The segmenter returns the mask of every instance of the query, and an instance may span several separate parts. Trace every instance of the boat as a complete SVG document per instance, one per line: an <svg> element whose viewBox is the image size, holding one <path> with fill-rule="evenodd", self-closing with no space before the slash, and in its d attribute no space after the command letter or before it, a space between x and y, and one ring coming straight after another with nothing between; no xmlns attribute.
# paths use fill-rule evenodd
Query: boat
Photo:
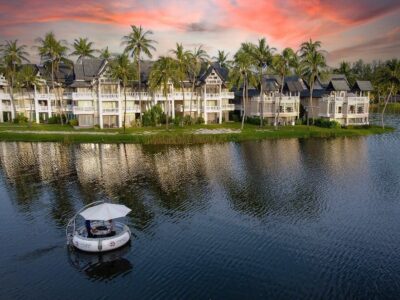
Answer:
<svg viewBox="0 0 400 300"><path fill-rule="evenodd" d="M96 201L85 206L78 211L69 221L66 228L67 244L86 252L99 253L114 250L120 248L129 242L131 238L131 232L128 226L121 222L115 222L114 219L124 217L132 210L123 205L108 203L101 201ZM77 217L81 217L85 220L84 225L77 225Z"/></svg>

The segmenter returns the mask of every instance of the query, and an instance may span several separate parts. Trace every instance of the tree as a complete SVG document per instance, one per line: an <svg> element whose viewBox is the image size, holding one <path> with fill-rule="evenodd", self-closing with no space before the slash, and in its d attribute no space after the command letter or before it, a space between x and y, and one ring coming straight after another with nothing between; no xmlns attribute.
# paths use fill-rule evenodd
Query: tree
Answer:
<svg viewBox="0 0 400 300"><path fill-rule="evenodd" d="M178 67L175 60L171 57L161 56L155 63L152 68L149 77L149 85L150 89L154 91L154 90L161 89L164 97L166 98L166 104L167 108L166 117L166 128L169 129L169 122L170 108L168 96L169 90L169 84L177 83L177 77Z"/></svg>
<svg viewBox="0 0 400 300"><path fill-rule="evenodd" d="M251 44L244 48L253 58L255 63L255 66L258 70L259 81L260 91L260 103L259 107L260 117L260 126L263 127L264 109L264 99L263 86L262 84L264 71L267 67L271 66L272 60L272 53L277 50L274 48L270 48L266 42L266 38L259 39L259 40L257 45Z"/></svg>
<svg viewBox="0 0 400 300"><path fill-rule="evenodd" d="M9 88L10 98L13 111L15 117L17 114L14 98L14 88L16 83L17 69L23 62L29 62L28 57L27 59L28 54L25 50L27 45L18 45L18 39L13 41L5 41L5 44L0 46L0 51L3 63L4 74L10 85Z"/></svg>
<svg viewBox="0 0 400 300"><path fill-rule="evenodd" d="M397 93L400 88L400 60L396 59L391 59L385 63L385 68L381 69L382 70L379 75L381 83L387 86L388 95L387 95L383 109L381 115L381 123L383 129L385 127L384 122L384 114L386 110L387 105L392 95Z"/></svg>
<svg viewBox="0 0 400 300"><path fill-rule="evenodd" d="M233 66L230 72L229 76L230 80L230 84L238 89L242 88L242 106L243 110L241 130L243 130L246 113L246 106L248 95L248 88L250 84L256 84L256 78L253 73L252 68L255 62L252 57L247 50L248 44L242 44L241 48L238 50L234 56Z"/></svg>
<svg viewBox="0 0 400 300"><path fill-rule="evenodd" d="M300 54L302 69L302 75L308 83L310 89L309 106L307 112L307 124L309 127L309 109L311 109L311 113L313 118L313 125L314 123L314 119L312 102L314 85L317 77L321 75L324 68L326 68L326 60L324 54L322 50L320 50L321 46L321 42L317 41L313 42L310 38L310 40L301 44L300 49Z"/></svg>
<svg viewBox="0 0 400 300"><path fill-rule="evenodd" d="M355 82L355 77L352 69L349 62L343 61L342 61L339 66L338 68L334 69L334 73L339 74L344 74L346 77L350 85L353 86Z"/></svg>
<svg viewBox="0 0 400 300"><path fill-rule="evenodd" d="M112 55L110 51L109 50L108 45L107 47L101 50L100 49L100 53L99 58L104 59L108 61L112 58Z"/></svg>
<svg viewBox="0 0 400 300"><path fill-rule="evenodd" d="M292 48L285 48L282 52L282 54L278 54L274 55L272 65L274 71L280 75L281 79L280 90L280 94L278 104L275 108L275 118L274 125L278 127L278 122L280 113L280 109L283 91L285 81L285 77L290 74L292 68L296 68L296 59L295 57L296 55Z"/></svg>
<svg viewBox="0 0 400 300"><path fill-rule="evenodd" d="M154 33L149 30L146 31L140 26L131 25L131 32L127 35L123 37L122 44L125 45L125 53L131 53L131 57L133 57L137 65L139 92L140 117L142 123L142 112L141 89L141 55L143 54L151 59L152 57L151 51L155 51L157 49L152 45L157 42L148 37Z"/></svg>
<svg viewBox="0 0 400 300"><path fill-rule="evenodd" d="M55 94L56 98L59 103L61 111L61 124L63 124L63 119L62 114L64 113L62 96L58 92L60 85L54 73L59 70L59 67L61 63L69 65L73 63L67 58L67 53L68 49L66 41L62 40L57 40L53 32L50 32L46 34L44 38L37 38L36 41L39 45L37 48L42 62L47 65L50 65L51 69L51 80L52 90ZM55 86L57 83L57 91Z"/></svg>
<svg viewBox="0 0 400 300"><path fill-rule="evenodd" d="M229 68L232 62L228 60L229 54L229 52L225 52L224 50L218 50L218 54L212 58L215 62L219 64L220 67L225 68Z"/></svg>
<svg viewBox="0 0 400 300"><path fill-rule="evenodd" d="M191 95L189 107L190 113L190 117L192 113L192 109L193 95L195 90L195 86L197 78L201 69L202 62L203 63L204 63L208 61L209 57L207 53L203 48L201 44L200 46L189 52L188 70L189 78L190 81L192 86L191 89Z"/></svg>
<svg viewBox="0 0 400 300"><path fill-rule="evenodd" d="M133 64L129 60L128 54L124 54L118 55L111 63L110 68L112 77L122 83L124 96L124 102L125 106L124 110L123 127L124 134L126 130L126 122L127 100L126 89L128 82L133 80L135 72Z"/></svg>
<svg viewBox="0 0 400 300"><path fill-rule="evenodd" d="M37 76L36 70L30 65L25 65L18 71L17 76L17 80L22 89L22 94L24 94L24 87L27 91L28 90L40 84L39 79ZM30 101L30 111L29 122L29 126L31 126L32 122L32 114L33 110L32 101Z"/></svg>
<svg viewBox="0 0 400 300"><path fill-rule="evenodd" d="M184 80L186 79L189 69L190 52L187 50L185 50L182 44L177 43L176 45L176 49L173 49L169 51L173 54L174 54L176 62L178 79L180 85L183 98L183 116L185 115L185 97L184 84ZM180 125L183 125L183 117L182 119L182 124Z"/></svg>
<svg viewBox="0 0 400 300"><path fill-rule="evenodd" d="M93 48L93 42L89 42L87 38L82 38L80 37L79 39L75 39L73 45L74 50L71 54L71 55L78 56L77 61L77 63L81 63L84 58L92 58L94 57L94 53L98 51L94 49Z"/></svg>

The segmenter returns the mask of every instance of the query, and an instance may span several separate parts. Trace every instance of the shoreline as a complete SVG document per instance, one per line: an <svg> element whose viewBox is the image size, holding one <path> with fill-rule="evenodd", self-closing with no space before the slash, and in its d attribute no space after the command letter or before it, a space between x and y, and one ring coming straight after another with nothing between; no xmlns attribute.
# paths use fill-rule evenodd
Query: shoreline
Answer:
<svg viewBox="0 0 400 300"><path fill-rule="evenodd" d="M309 127L302 125L279 127L278 129L268 126L261 128L255 125L246 124L243 131L240 130L240 124L236 123L228 123L220 125L196 125L184 127L172 127L167 131L164 127L138 128L129 128L125 134L121 129L75 129L68 125L33 125L30 127L27 125L18 125L8 124L0 127L0 141L21 142L50 142L73 143L121 143L155 145L179 145L232 142L241 142L255 140L275 139L298 138L324 138L347 137L362 136L392 132L394 128L388 127L384 129L375 125L366 127L344 128L325 128L313 126Z"/></svg>

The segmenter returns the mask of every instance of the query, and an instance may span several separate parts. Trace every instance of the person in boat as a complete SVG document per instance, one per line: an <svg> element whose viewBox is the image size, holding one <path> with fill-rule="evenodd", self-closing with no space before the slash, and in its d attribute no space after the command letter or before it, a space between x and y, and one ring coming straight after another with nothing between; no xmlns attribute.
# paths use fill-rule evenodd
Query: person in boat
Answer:
<svg viewBox="0 0 400 300"><path fill-rule="evenodd" d="M85 225L87 232L87 237L91 238L93 237L92 233L91 222L90 220L85 220Z"/></svg>
<svg viewBox="0 0 400 300"><path fill-rule="evenodd" d="M115 235L116 232L115 232L113 220L111 219L108 221L109 225L109 236L111 236Z"/></svg>

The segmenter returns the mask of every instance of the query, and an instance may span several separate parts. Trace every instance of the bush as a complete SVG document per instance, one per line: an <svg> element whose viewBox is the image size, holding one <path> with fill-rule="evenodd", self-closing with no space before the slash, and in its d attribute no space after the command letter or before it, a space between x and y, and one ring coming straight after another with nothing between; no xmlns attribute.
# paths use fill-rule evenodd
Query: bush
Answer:
<svg viewBox="0 0 400 300"><path fill-rule="evenodd" d="M191 116L190 115L186 115L183 119L184 126L185 125L191 125L193 124L193 120Z"/></svg>
<svg viewBox="0 0 400 300"><path fill-rule="evenodd" d="M70 125L73 126L78 126L79 124L78 125L78 120L76 119L71 119L69 122Z"/></svg>
<svg viewBox="0 0 400 300"><path fill-rule="evenodd" d="M237 114L232 114L232 121L236 122L240 122L241 120L240 116Z"/></svg>
<svg viewBox="0 0 400 300"><path fill-rule="evenodd" d="M181 125L183 121L183 118L180 116L176 116L174 120L173 121L174 125L177 126Z"/></svg>
<svg viewBox="0 0 400 300"><path fill-rule="evenodd" d="M66 122L66 118L63 114L62 116L58 115L53 115L53 116L48 118L47 123L50 124L61 124L61 116L63 121L64 125Z"/></svg>
<svg viewBox="0 0 400 300"><path fill-rule="evenodd" d="M314 121L314 125L319 127L328 128L341 128L341 124L338 122L334 120L330 121L325 119L317 119Z"/></svg>
<svg viewBox="0 0 400 300"><path fill-rule="evenodd" d="M298 119L295 121L295 125L304 125L305 124L303 119Z"/></svg>
<svg viewBox="0 0 400 300"><path fill-rule="evenodd" d="M197 118L196 123L197 124L204 124L205 122L204 118L200 116L200 117Z"/></svg>
<svg viewBox="0 0 400 300"><path fill-rule="evenodd" d="M149 110L143 113L142 118L142 122L143 126L156 126L161 123L165 123L166 118L164 113L160 105L155 105Z"/></svg>
<svg viewBox="0 0 400 300"><path fill-rule="evenodd" d="M13 122L16 124L23 124L28 122L28 118L25 116L23 115L25 114L19 113L21 114L16 114L18 115L14 118Z"/></svg>
<svg viewBox="0 0 400 300"><path fill-rule="evenodd" d="M261 122L260 117L246 117L245 120L246 123L256 125L260 125Z"/></svg>

